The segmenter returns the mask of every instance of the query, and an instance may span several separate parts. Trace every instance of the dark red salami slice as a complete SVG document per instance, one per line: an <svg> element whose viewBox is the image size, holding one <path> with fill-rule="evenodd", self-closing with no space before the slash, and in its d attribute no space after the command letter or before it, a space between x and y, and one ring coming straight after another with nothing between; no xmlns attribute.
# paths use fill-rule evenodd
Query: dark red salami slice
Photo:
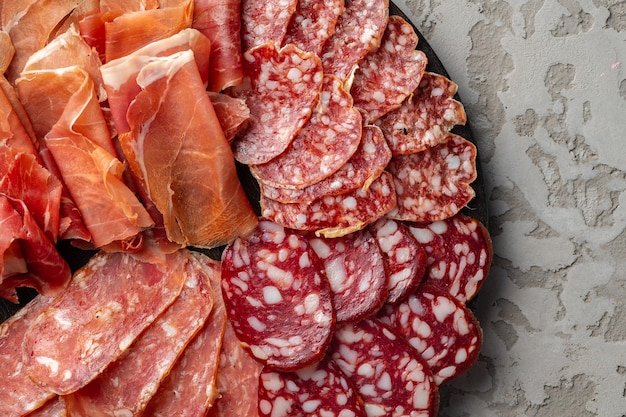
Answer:
<svg viewBox="0 0 626 417"><path fill-rule="evenodd" d="M329 284L323 273L321 264L305 237L300 234L267 220L261 220L254 234L245 239L239 238L225 248L222 259L222 289L229 318L238 337L244 346L258 360L276 369L293 370L310 364L321 359L333 333L335 321Z"/></svg>
<svg viewBox="0 0 626 417"><path fill-rule="evenodd" d="M345 11L339 18L335 32L324 45L321 56L325 74L332 74L345 81L350 76L354 69L369 52L378 48L389 19L389 0L345 0Z"/></svg>
<svg viewBox="0 0 626 417"><path fill-rule="evenodd" d="M461 210L476 194L470 185L476 178L476 147L470 142L460 136L449 134L446 142L418 153L394 156L386 169L392 174L397 197L397 207L387 216L395 219L416 222L433 222L451 217Z"/></svg>
<svg viewBox="0 0 626 417"><path fill-rule="evenodd" d="M322 361L296 372L280 372L269 369L264 369L259 378L259 390L258 399L260 416L273 417L308 417L313 416L336 417L363 417L367 416L361 400L357 394L353 385L347 377L334 362L327 358Z"/></svg>
<svg viewBox="0 0 626 417"><path fill-rule="evenodd" d="M327 237L338 237L361 229L390 212L396 205L396 198L392 178L387 172L383 172L367 189L359 189L332 196L325 196L308 203L299 203L285 204L261 196L261 207L263 216L287 227L293 229L313 231L320 235Z"/></svg>
<svg viewBox="0 0 626 417"><path fill-rule="evenodd" d="M318 182L330 176L348 161L356 151L360 142L362 133L362 118L360 112L352 106L352 98L343 88L342 82L334 76L328 75L324 79L318 103L309 120L291 142L284 152L267 163L250 167L252 173L257 179L261 183L280 188L302 188Z"/></svg>
<svg viewBox="0 0 626 417"><path fill-rule="evenodd" d="M296 9L297 0L275 0L267 1L241 0L241 7L242 35L242 42L243 50L246 51L251 48L272 41L280 45L286 33L289 22Z"/></svg>
<svg viewBox="0 0 626 417"><path fill-rule="evenodd" d="M426 55L421 51L415 49L418 43L418 38L412 26L402 18L398 16L390 16L389 21L381 42L381 46L375 51L370 52L360 64L355 74L350 92L354 99L354 104L363 111L365 123L372 123L390 111L399 108L403 102L419 85L427 63Z"/></svg>
<svg viewBox="0 0 626 417"><path fill-rule="evenodd" d="M383 256L387 277L387 283L389 294L387 299L388 303L394 304L406 298L421 282L424 276L427 265L427 252L413 236L407 226L400 222L387 218L383 218L370 225L369 229L375 238Z"/></svg>
<svg viewBox="0 0 626 417"><path fill-rule="evenodd" d="M320 60L315 54L302 52L293 45L288 45L279 50L275 43L266 43L244 53L244 83L240 86L229 90L229 94L245 99L251 114L248 129L236 138L234 144L234 153L237 160L245 164L262 164L281 154L289 145L295 136L309 119L317 102L323 79L323 74Z"/></svg>
<svg viewBox="0 0 626 417"><path fill-rule="evenodd" d="M321 55L322 47L335 31L336 25L339 17L344 11L344 0L299 0L294 14L288 27L286 35L284 39L284 44L292 43L302 50Z"/></svg>
<svg viewBox="0 0 626 417"><path fill-rule="evenodd" d="M409 298L396 306L386 305L377 317L382 321L387 324L407 339L410 344L420 353L433 372L436 383L440 385L456 377L471 367L478 357L482 343L482 331L478 322L471 311L461 302L443 290L423 285L416 293L411 294Z"/></svg>
<svg viewBox="0 0 626 417"><path fill-rule="evenodd" d="M425 72L421 79L420 85L414 92L411 98L405 101L400 108L389 113L376 122L383 132L394 154L405 154L419 152L439 144L447 140L448 132L456 125L464 125L466 121L466 115L463 105L453 98L458 88L456 84L444 76L435 73Z"/></svg>
<svg viewBox="0 0 626 417"><path fill-rule="evenodd" d="M414 348L409 345L401 336L376 319L367 319L356 323L343 325L337 329L330 353L332 359L357 387L357 391L364 402L368 416L398 416L433 417L437 415L438 407L438 389L428 365Z"/></svg>
<svg viewBox="0 0 626 417"><path fill-rule="evenodd" d="M391 159L391 153L379 128L374 126L363 126L362 138L356 151L347 163L331 176L317 183L301 189L293 190L268 186L261 184L261 192L270 199L285 203L307 203L325 196L333 196L355 190L362 187L367 188L373 180L379 177Z"/></svg>
<svg viewBox="0 0 626 417"><path fill-rule="evenodd" d="M383 259L375 240L366 229L340 237L334 238L312 237L309 243L322 262L331 288L336 315L337 322L350 322L359 320L375 313L383 304L387 297L387 282Z"/></svg>
<svg viewBox="0 0 626 417"><path fill-rule="evenodd" d="M444 221L438 221L430 224L410 226L411 232L424 247L428 254L428 266L424 283L443 289L462 302L467 302L475 296L488 275L493 255L491 238L486 228L477 220L460 213L455 216Z"/></svg>

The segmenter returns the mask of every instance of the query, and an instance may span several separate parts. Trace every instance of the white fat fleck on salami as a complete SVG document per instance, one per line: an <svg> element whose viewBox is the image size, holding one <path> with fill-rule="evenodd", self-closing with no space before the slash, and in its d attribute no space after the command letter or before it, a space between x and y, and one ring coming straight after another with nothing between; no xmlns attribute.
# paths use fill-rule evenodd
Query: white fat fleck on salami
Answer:
<svg viewBox="0 0 626 417"><path fill-rule="evenodd" d="M230 320L237 336L256 359L276 369L290 370L305 366L321 359L333 333L335 320L329 284L323 273L322 266L305 237L292 230L286 229L268 220L261 219L255 233L245 239L239 238L225 248L222 259L222 291ZM242 271L249 278L245 292L233 282L241 279ZM243 264L234 262L244 251L251 262ZM256 300L255 305L249 303L250 298Z"/></svg>
<svg viewBox="0 0 626 417"><path fill-rule="evenodd" d="M287 45L279 50L276 43L270 42L255 47L244 54L244 80L242 85L229 90L230 95L244 99L250 110L250 117L247 128L236 137L233 144L235 157L239 162L246 164L261 164L269 161L283 152L309 119L317 102L323 79L323 74L320 60L315 54L302 52L293 45Z"/></svg>
<svg viewBox="0 0 626 417"><path fill-rule="evenodd" d="M296 9L297 0L253 1L255 0L242 0L241 6L242 38L242 48L244 51L267 42L272 41L281 44L286 33L289 22Z"/></svg>
<svg viewBox="0 0 626 417"><path fill-rule="evenodd" d="M458 376L471 367L478 357L482 343L482 331L478 322L471 311L465 305L445 291L431 286L425 285L406 300L396 306L386 305L379 314L378 318L404 336L408 341L425 359L433 372L436 383L440 385Z"/></svg>
<svg viewBox="0 0 626 417"><path fill-rule="evenodd" d="M260 183L279 188L293 188L300 189L318 182L332 175L350 159L357 149L361 140L362 130L362 118L360 112L352 106L352 98L343 88L342 82L334 76L325 75L319 99L311 117L301 130L293 139L285 151L267 163L250 167L252 173Z"/></svg>
<svg viewBox="0 0 626 417"><path fill-rule="evenodd" d="M474 191L470 185L476 179L476 148L472 143L457 135L449 134L446 141L434 147L418 153L403 155L395 155L386 169L392 174L397 197L397 207L389 213L388 217L400 220L416 222L433 222L451 217L460 211L474 196Z"/></svg>
<svg viewBox="0 0 626 417"><path fill-rule="evenodd" d="M413 235L424 247L428 255L428 265L425 276L424 282L448 292L460 301L465 303L472 299L478 292L489 272L493 255L492 242L489 234L485 227L477 220L460 213L444 221L418 225L411 225L410 230Z"/></svg>
<svg viewBox="0 0 626 417"><path fill-rule="evenodd" d="M390 112L375 122L381 128L394 154L406 154L418 152L437 145L447 140L449 131L456 125L462 125L466 123L466 115L463 105L453 98L458 88L456 84L444 76L435 73L425 72L422 77L419 85L408 99L403 102L400 108Z"/></svg>
<svg viewBox="0 0 626 417"><path fill-rule="evenodd" d="M335 32L324 44L321 55L325 73L335 75L345 81L355 68L369 52L378 48L389 19L389 0L346 0L345 5L345 10L339 18Z"/></svg>
<svg viewBox="0 0 626 417"><path fill-rule="evenodd" d="M363 111L365 123L372 123L387 113L400 107L403 102L419 85L427 63L426 55L421 51L415 49L418 43L418 38L412 26L401 17L397 16L390 16L389 21L381 42L381 46L377 50L370 52L360 64L356 71L350 92L354 99L354 104Z"/></svg>
<svg viewBox="0 0 626 417"><path fill-rule="evenodd" d="M390 212L396 206L396 198L393 182L389 173L384 172L365 190L359 189L336 195L322 197L309 203L280 203L261 195L261 206L263 216L285 226L293 229L313 231L326 237L338 237L361 229Z"/></svg>
<svg viewBox="0 0 626 417"><path fill-rule="evenodd" d="M313 237L310 241L311 246L322 261L331 288L336 314L337 322L356 321L374 314L382 305L387 297L388 290L383 258L373 237L366 229L340 237L334 238Z"/></svg>
<svg viewBox="0 0 626 417"><path fill-rule="evenodd" d="M284 40L284 44L292 43L302 50L321 55L322 47L335 31L336 25L339 17L344 11L344 0L299 0L295 12L290 21Z"/></svg>
<svg viewBox="0 0 626 417"><path fill-rule="evenodd" d="M437 415L438 407L438 388L428 365L414 348L384 324L376 319L367 319L360 322L339 326L328 354L355 385L358 393L362 399L368 416L382 416L395 417L406 416L433 417Z"/></svg>

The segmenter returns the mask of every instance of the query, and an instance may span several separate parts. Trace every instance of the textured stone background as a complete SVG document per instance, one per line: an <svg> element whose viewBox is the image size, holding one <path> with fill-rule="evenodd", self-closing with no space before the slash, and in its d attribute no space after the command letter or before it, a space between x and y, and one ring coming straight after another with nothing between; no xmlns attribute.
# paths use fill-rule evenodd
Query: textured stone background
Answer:
<svg viewBox="0 0 626 417"><path fill-rule="evenodd" d="M440 416L579 416L626 417L626 192L626 0L397 0L397 4L421 30L458 86L478 143L481 163L484 169L495 255L491 276L481 292L476 312L484 328L484 344L478 364L466 375L444 389Z"/></svg>

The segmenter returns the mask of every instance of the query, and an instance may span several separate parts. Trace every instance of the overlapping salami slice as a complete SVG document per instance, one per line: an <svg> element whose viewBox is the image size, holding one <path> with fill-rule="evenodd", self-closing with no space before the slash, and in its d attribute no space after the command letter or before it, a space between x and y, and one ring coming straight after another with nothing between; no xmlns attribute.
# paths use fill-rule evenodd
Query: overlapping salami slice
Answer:
<svg viewBox="0 0 626 417"><path fill-rule="evenodd" d="M407 226L400 222L387 218L382 218L368 227L374 237L383 256L387 277L388 296L387 303L394 304L406 298L412 291L416 289L423 279L427 265L427 253L411 233Z"/></svg>
<svg viewBox="0 0 626 417"><path fill-rule="evenodd" d="M28 414L28 417L67 417L68 415L66 408L66 404L64 398L60 396L55 396L55 397L46 402L42 407Z"/></svg>
<svg viewBox="0 0 626 417"><path fill-rule="evenodd" d="M336 417L367 417L363 404L351 382L336 364L328 358L308 367L294 372L280 372L269 369L264 369L259 378L259 392L258 397L260 416L273 417L306 417L313 416Z"/></svg>
<svg viewBox="0 0 626 417"><path fill-rule="evenodd" d="M482 331L478 322L469 308L445 291L431 286L422 286L419 291L413 294L405 301L395 306L387 305L381 311L378 318L406 338L409 343L419 352L429 365L434 375L436 383L440 385L451 380L471 367L478 357L482 343Z"/></svg>
<svg viewBox="0 0 626 417"><path fill-rule="evenodd" d="M322 48L325 43L334 33L339 16L344 12L344 0L299 0L295 12L290 21L283 44L292 43L302 50L321 55Z"/></svg>
<svg viewBox="0 0 626 417"><path fill-rule="evenodd" d="M354 69L369 52L378 48L389 19L388 0L346 0L344 13L340 16L334 33L323 46L321 56L325 74L332 74L345 81L350 76Z"/></svg>
<svg viewBox="0 0 626 417"><path fill-rule="evenodd" d="M251 48L272 41L280 45L286 33L289 22L296 9L298 0L277 0L267 1L241 0L242 42L242 49L246 51Z"/></svg>
<svg viewBox="0 0 626 417"><path fill-rule="evenodd" d="M394 154L405 154L419 152L439 144L447 140L448 132L456 125L462 125L466 123L466 115L463 105L453 98L458 88L456 84L444 76L426 71L422 76L420 84L411 97L404 102L400 108L389 113L380 119L376 123L382 130Z"/></svg>
<svg viewBox="0 0 626 417"><path fill-rule="evenodd" d="M353 322L374 314L383 304L388 296L387 279L382 255L373 236L366 230L362 230L340 237L332 238L314 237L309 240L311 246L317 255L322 261L326 275L330 284L336 315L337 322Z"/></svg>
<svg viewBox="0 0 626 417"><path fill-rule="evenodd" d="M475 296L488 275L493 255L491 238L486 228L477 220L460 213L453 217L445 220L422 225L410 225L410 231L424 247L428 254L428 266L424 283L443 289L462 302L467 302Z"/></svg>
<svg viewBox="0 0 626 417"><path fill-rule="evenodd" d="M438 409L438 387L428 365L414 348L409 345L401 336L376 319L367 319L356 323L343 325L337 329L330 353L332 359L355 385L363 401L368 416L397 416L436 417Z"/></svg>
<svg viewBox="0 0 626 417"><path fill-rule="evenodd" d="M415 49L418 43L418 38L412 26L401 17L391 15L379 48L369 53L360 64L355 74L350 92L354 99L354 105L362 110L364 117L365 123L372 123L390 111L399 108L403 102L419 85L427 63L426 55L421 51Z"/></svg>
<svg viewBox="0 0 626 417"><path fill-rule="evenodd" d="M261 207L263 216L289 228L301 230L313 231L326 237L338 237L361 229L390 212L396 205L396 197L393 184L393 179L389 173L384 172L365 190L359 189L332 196L325 196L308 203L298 203L284 204L261 196Z"/></svg>
<svg viewBox="0 0 626 417"><path fill-rule="evenodd" d="M285 203L307 203L322 197L342 194L360 188L366 189L372 181L381 175L391 158L391 153L379 128L375 126L363 126L362 137L358 147L352 158L331 176L319 182L301 189L291 189L277 188L261 184L261 192L270 199Z"/></svg>
<svg viewBox="0 0 626 417"><path fill-rule="evenodd" d="M333 333L335 321L329 284L324 275L319 260L309 245L307 239L300 234L267 220L261 220L254 234L245 239L239 238L225 248L222 259L222 289L229 318L238 337L244 346L255 358L271 367L284 370L291 370L305 366L321 359Z"/></svg>
<svg viewBox="0 0 626 417"><path fill-rule="evenodd" d="M323 74L320 60L315 54L302 52L293 45L287 45L279 50L276 43L270 42L254 48L244 53L244 80L243 85L230 90L230 94L245 99L251 114L249 128L234 141L234 157L240 162L246 164L262 164L281 154L289 145L294 137L309 119L316 103L322 86ZM253 2L260 4L264 2Z"/></svg>
<svg viewBox="0 0 626 417"><path fill-rule="evenodd" d="M85 267L76 272L68 289L56 298L34 321L24 336L24 350L25 370L32 380L49 390L61 395L72 393L96 378L109 364L120 357L140 334L180 295L186 275L187 257L183 250L169 255L153 253L150 260L128 253L100 253L91 258Z"/></svg>
<svg viewBox="0 0 626 417"><path fill-rule="evenodd" d="M342 82L334 76L325 75L319 100L309 120L283 153L265 164L250 166L251 171L259 182L278 188L302 188L318 182L330 176L348 161L357 149L361 139L362 131L362 117L360 113L352 104L352 97L343 88Z"/></svg>
<svg viewBox="0 0 626 417"><path fill-rule="evenodd" d="M476 147L472 143L457 135L449 134L445 142L421 152L412 154L394 156L386 169L392 174L397 197L397 206L388 216L395 219L416 222L433 222L451 217L461 210L476 194L470 185L476 178Z"/></svg>

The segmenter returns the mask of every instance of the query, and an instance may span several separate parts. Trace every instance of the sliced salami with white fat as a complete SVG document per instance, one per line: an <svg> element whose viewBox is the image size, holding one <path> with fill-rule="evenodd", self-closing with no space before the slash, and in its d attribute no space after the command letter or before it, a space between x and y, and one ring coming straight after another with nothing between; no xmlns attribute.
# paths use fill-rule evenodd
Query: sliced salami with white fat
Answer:
<svg viewBox="0 0 626 417"><path fill-rule="evenodd" d="M369 229L375 238L384 260L387 277L387 285L389 294L387 299L388 303L394 304L402 300L418 287L424 276L427 265L427 252L411 233L407 226L400 222L387 218L382 218L370 225Z"/></svg>
<svg viewBox="0 0 626 417"><path fill-rule="evenodd" d="M30 417L67 417L68 415L65 402L64 397L60 396L56 396L49 400L41 407L26 416Z"/></svg>
<svg viewBox="0 0 626 417"><path fill-rule="evenodd" d="M432 222L452 217L471 201L475 194L470 184L476 179L476 147L469 141L457 135L449 134L446 141L434 147L418 153L403 155L395 155L386 169L392 174L397 197L397 207L387 216L395 219L416 222Z"/></svg>
<svg viewBox="0 0 626 417"><path fill-rule="evenodd" d="M379 250L376 242L368 230L364 229L341 237L332 238L312 237L309 242L311 246L322 262L331 288L336 315L337 322L356 321L371 315L378 311L387 298L387 279L382 255Z"/></svg>
<svg viewBox="0 0 626 417"><path fill-rule="evenodd" d="M261 220L254 234L244 239L239 238L227 246L222 257L222 289L229 318L242 345L259 361L276 369L293 370L310 364L321 359L333 333L335 318L329 285L320 262L304 236L270 221Z"/></svg>
<svg viewBox="0 0 626 417"><path fill-rule="evenodd" d="M241 0L242 45L242 49L246 51L251 48L272 41L280 45L286 33L289 22L296 9L297 0L273 0L267 1Z"/></svg>
<svg viewBox="0 0 626 417"><path fill-rule="evenodd" d="M322 47L335 31L337 22L344 9L344 0L299 0L294 14L292 17L283 42L285 44L292 43L296 45L299 49L321 55Z"/></svg>
<svg viewBox="0 0 626 417"><path fill-rule="evenodd" d="M404 338L381 322L375 319L368 319L338 327L329 353L332 359L357 387L357 391L364 402L367 416L389 416L436 417L438 409L438 388L428 365L414 348L409 345Z"/></svg>
<svg viewBox="0 0 626 417"><path fill-rule="evenodd" d="M410 226L411 233L426 249L428 256L428 265L424 283L443 289L462 302L466 303L474 297L482 285L488 274L493 256L492 242L488 231L479 221L461 213L451 218L427 224Z"/></svg>
<svg viewBox="0 0 626 417"><path fill-rule="evenodd" d="M426 55L421 51L415 49L418 43L418 38L412 26L400 16L390 16L388 24L378 49L369 53L359 65L356 71L350 92L354 99L354 105L362 110L366 124L372 123L390 111L399 108L403 102L419 85L427 63Z"/></svg>
<svg viewBox="0 0 626 417"><path fill-rule="evenodd" d="M233 145L235 158L240 162L246 164L262 164L281 154L309 119L317 102L323 79L323 73L320 59L314 54L301 51L293 45L287 45L279 50L276 43L270 42L251 49L244 54L244 83L229 90L230 95L245 99L251 115L247 129L236 138Z"/></svg>
<svg viewBox="0 0 626 417"><path fill-rule="evenodd" d="M478 357L482 343L482 331L478 322L471 311L465 305L445 291L431 286L421 286L419 290L413 294L406 300L396 306L386 305L377 317L403 336L424 358L433 372L436 383L440 385L459 375L471 367Z"/></svg>
<svg viewBox="0 0 626 417"><path fill-rule="evenodd" d="M264 369L259 378L259 392L258 396L260 416L269 417L309 417L313 416L334 417L367 417L363 405L353 385L347 377L335 363L327 358L309 367L293 372L280 372L269 369Z"/></svg>
<svg viewBox="0 0 626 417"><path fill-rule="evenodd" d="M405 101L400 108L389 113L375 122L382 130L394 154L405 154L419 152L439 144L447 140L448 132L456 125L463 125L467 122L464 106L453 98L458 88L456 84L444 76L435 73L425 72L418 87L410 98Z"/></svg>

